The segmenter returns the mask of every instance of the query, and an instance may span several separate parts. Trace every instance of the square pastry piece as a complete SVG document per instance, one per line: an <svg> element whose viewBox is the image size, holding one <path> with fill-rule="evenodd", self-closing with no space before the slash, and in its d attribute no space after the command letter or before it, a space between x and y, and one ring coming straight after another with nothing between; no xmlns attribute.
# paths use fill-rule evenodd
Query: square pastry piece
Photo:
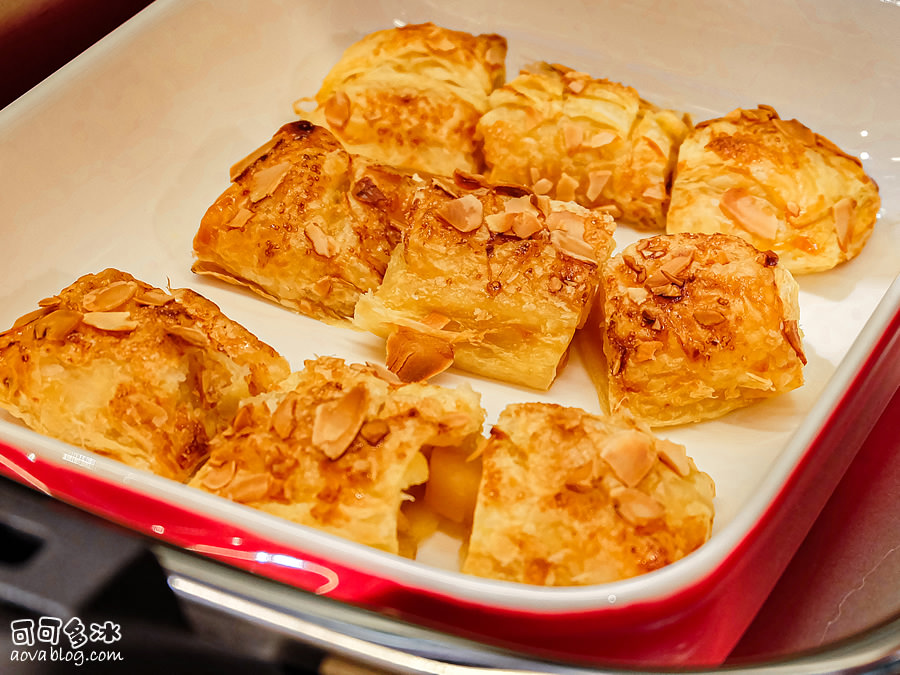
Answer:
<svg viewBox="0 0 900 675"><path fill-rule="evenodd" d="M392 248L399 239L398 223L405 219L405 200L413 195L410 176L385 167L375 166L346 152L330 131L303 120L282 126L273 138L231 169L232 183L205 213L193 243L196 260L193 271L247 287L265 297L316 319L337 321L352 317L358 295L380 285Z"/></svg>
<svg viewBox="0 0 900 675"><path fill-rule="evenodd" d="M493 186L476 177L457 174L455 183L435 178L423 185L414 202L410 222L392 256L381 287L359 299L354 319L355 324L386 338L387 366L406 382L424 379L453 364L461 369L487 377L547 390L561 367L576 328L584 323L599 283L599 266L610 254L615 223L608 214L586 209L574 203L552 202L519 186Z"/></svg>
<svg viewBox="0 0 900 675"><path fill-rule="evenodd" d="M496 181L510 181L532 186L535 192L565 201L574 200L587 207L607 206L625 222L644 229L664 229L669 185L679 146L690 127L685 115L657 107L643 100L633 88L587 75L562 66L538 63L490 95L490 109L479 122L478 131L483 143L489 178Z"/></svg>
<svg viewBox="0 0 900 675"><path fill-rule="evenodd" d="M483 451L483 472L464 572L480 576L538 585L559 586L599 584L629 578L660 568L687 555L709 540L714 514L714 483L708 475L698 470L681 445L654 437L644 427L620 418L595 416L578 409L552 404L527 403L510 405L502 412Z"/></svg>
<svg viewBox="0 0 900 675"><path fill-rule="evenodd" d="M390 165L450 176L455 169L477 171L481 169L481 156L474 137L477 120L487 109L487 96L505 80L506 39L497 35L476 35L445 29L427 22L374 32L349 47L325 78L315 98L316 109L308 113L303 110L307 99L300 99L295 105L296 114L331 128L348 150Z"/></svg>
<svg viewBox="0 0 900 675"><path fill-rule="evenodd" d="M784 266L795 274L825 271L858 255L872 232L880 206L878 187L864 171L860 161L794 119L784 120L768 105L752 110L737 109L724 117L699 123L681 146L667 224L667 232L727 233L742 237L760 249L775 251Z"/></svg>
<svg viewBox="0 0 900 675"><path fill-rule="evenodd" d="M466 445L481 433L484 417L479 395L466 385L453 389L421 384L404 384L378 367L347 364L338 358L322 357L305 362L305 369L292 375L276 390L243 403L230 427L212 441L210 458L193 479L191 485L281 517L394 553L398 552L398 516L408 488L426 482L429 465L424 454L434 446Z"/></svg>
<svg viewBox="0 0 900 675"><path fill-rule="evenodd" d="M799 326L798 285L772 252L760 252L740 238L728 235L683 234L658 236L638 241L607 262L603 270L603 301L599 317L593 315L580 341L601 396L608 385L608 401L611 412L626 412L652 426L673 425L717 417L739 407L795 389L803 384L804 354ZM597 351L604 350L605 372L597 371Z"/></svg>
<svg viewBox="0 0 900 675"><path fill-rule="evenodd" d="M82 277L57 295L41 302L41 309L25 316L0 337L0 405L37 431L162 476L183 482L207 456L209 440L231 421L241 400L266 390L289 374L289 365L282 357L238 324L224 316L216 305L189 290L162 291L117 270L110 269Z"/></svg>

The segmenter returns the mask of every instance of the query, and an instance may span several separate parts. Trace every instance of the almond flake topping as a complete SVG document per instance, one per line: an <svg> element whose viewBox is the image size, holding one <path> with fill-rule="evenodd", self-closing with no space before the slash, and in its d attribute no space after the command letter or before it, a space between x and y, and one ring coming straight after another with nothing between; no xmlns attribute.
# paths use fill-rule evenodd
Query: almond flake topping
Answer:
<svg viewBox="0 0 900 675"><path fill-rule="evenodd" d="M512 219L508 213L494 213L484 217L485 224L490 232L498 234L501 234L509 231L512 226Z"/></svg>
<svg viewBox="0 0 900 675"><path fill-rule="evenodd" d="M660 460L679 475L685 477L689 475L691 471L691 464L689 460L684 446L665 439L657 439L655 446Z"/></svg>
<svg viewBox="0 0 900 675"><path fill-rule="evenodd" d="M850 198L843 198L833 206L834 223L838 244L842 251L846 252L851 238L851 225L856 202Z"/></svg>
<svg viewBox="0 0 900 675"><path fill-rule="evenodd" d="M241 207L233 218L227 223L227 227L231 229L241 229L249 220L253 216L253 212L245 208Z"/></svg>
<svg viewBox="0 0 900 675"><path fill-rule="evenodd" d="M746 231L767 241L772 241L776 238L779 222L778 218L771 212L768 204L765 200L748 194L740 188L730 188L723 195L720 202L720 209L730 218Z"/></svg>
<svg viewBox="0 0 900 675"><path fill-rule="evenodd" d="M18 318L7 332L14 330L26 325L35 320L47 315L52 311L52 307L44 307L27 313Z"/></svg>
<svg viewBox="0 0 900 675"><path fill-rule="evenodd" d="M209 338L205 333L198 329L193 327L178 325L174 325L167 328L168 334L179 338L190 344L201 348L209 345Z"/></svg>
<svg viewBox="0 0 900 675"><path fill-rule="evenodd" d="M693 250L687 254L676 255L662 264L659 269L646 279L646 286L653 288L674 284L680 287L684 282L684 274L692 262L693 258Z"/></svg>
<svg viewBox="0 0 900 675"><path fill-rule="evenodd" d="M296 426L296 410L299 399L299 395L291 390L284 398L272 414L271 421L271 429L283 440L289 439Z"/></svg>
<svg viewBox="0 0 900 675"><path fill-rule="evenodd" d="M636 348L634 354L634 360L637 362L642 362L652 360L657 352L664 347L663 342L655 341L651 341L641 342Z"/></svg>
<svg viewBox="0 0 900 675"><path fill-rule="evenodd" d="M359 433L370 445L377 445L390 431L389 424L384 420L375 419L367 421L361 426Z"/></svg>
<svg viewBox="0 0 900 675"><path fill-rule="evenodd" d="M575 193L580 183L576 179L564 172L563 172L557 182L556 193L556 198L561 201L573 201L575 197Z"/></svg>
<svg viewBox="0 0 900 675"><path fill-rule="evenodd" d="M123 332L131 331L138 327L138 322L130 318L130 313L126 311L120 312L89 312L84 314L82 320L84 324L106 331Z"/></svg>
<svg viewBox="0 0 900 675"><path fill-rule="evenodd" d="M237 471L235 475L228 485L228 496L233 500L242 503L251 503L265 498L268 493L272 478L266 473L252 473L242 469Z"/></svg>
<svg viewBox="0 0 900 675"><path fill-rule="evenodd" d="M578 95L585 87L587 83L582 79L568 79L567 86L569 90Z"/></svg>
<svg viewBox="0 0 900 675"><path fill-rule="evenodd" d="M591 246L582 238L573 236L561 230L557 230L550 233L551 243L556 250L569 256L582 261L597 264L595 254Z"/></svg>
<svg viewBox="0 0 900 675"><path fill-rule="evenodd" d="M533 214L525 211L506 215L512 222L511 228L518 238L525 239L542 229L542 225L539 219Z"/></svg>
<svg viewBox="0 0 900 675"><path fill-rule="evenodd" d="M574 237L583 239L585 228L585 221L583 217L570 211L564 210L560 210L551 212L547 217L547 225L550 232L560 230Z"/></svg>
<svg viewBox="0 0 900 675"><path fill-rule="evenodd" d="M642 196L650 199L661 200L665 200L666 194L664 187L660 184L656 184L647 188L642 192Z"/></svg>
<svg viewBox="0 0 900 675"><path fill-rule="evenodd" d="M320 404L315 408L312 436L312 443L324 453L329 459L336 460L347 450L364 423L368 402L368 392L364 386L358 385L340 397Z"/></svg>
<svg viewBox="0 0 900 675"><path fill-rule="evenodd" d="M553 183L550 179L543 177L535 181L534 182L532 188L535 194L539 195L543 195L547 194L553 189Z"/></svg>
<svg viewBox="0 0 900 675"><path fill-rule="evenodd" d="M655 499L641 491L633 488L623 488L612 494L617 503L617 511L621 517L636 526L642 526L662 518L665 514L665 507Z"/></svg>
<svg viewBox="0 0 900 675"><path fill-rule="evenodd" d="M644 478L653 466L657 457L652 447L651 440L649 436L638 431L624 431L611 436L604 444L599 455L610 465L616 475L622 483L629 487L634 487Z"/></svg>
<svg viewBox="0 0 900 675"><path fill-rule="evenodd" d="M802 344L802 338L797 320L783 320L782 331L785 337L799 358L803 365L807 365L807 359L804 352Z"/></svg>
<svg viewBox="0 0 900 675"><path fill-rule="evenodd" d="M62 340L76 328L81 323L83 316L80 312L71 310L59 309L39 319L35 325L35 337L53 340Z"/></svg>
<svg viewBox="0 0 900 675"><path fill-rule="evenodd" d="M282 140L278 137L274 137L269 141L235 164L230 169L230 180L234 183L244 172L248 168L258 160L268 154Z"/></svg>
<svg viewBox="0 0 900 675"><path fill-rule="evenodd" d="M587 198L590 202L594 202L601 194L603 189L606 185L612 175L612 171L606 170L590 171L588 175L589 183L586 193Z"/></svg>
<svg viewBox="0 0 900 675"><path fill-rule="evenodd" d="M711 327L719 324L725 321L726 317L720 312L716 310L702 309L698 309L693 312L693 317L698 324L705 327Z"/></svg>
<svg viewBox="0 0 900 675"><path fill-rule="evenodd" d="M206 488L216 491L221 489L228 485L234 479L237 469L236 462L232 460L219 466L214 466L206 471L201 482Z"/></svg>
<svg viewBox="0 0 900 675"><path fill-rule="evenodd" d="M311 243L315 252L323 257L330 258L334 256L337 252L338 246L334 239L326 234L316 223L310 223L304 228L304 233Z"/></svg>
<svg viewBox="0 0 900 675"><path fill-rule="evenodd" d="M349 98L345 92L338 91L327 100L324 105L324 115L328 124L332 128L343 129L351 115L351 103Z"/></svg>
<svg viewBox="0 0 900 675"><path fill-rule="evenodd" d="M61 299L57 296L51 296L43 299L38 302L38 306L42 308L53 309L57 307L61 304Z"/></svg>
<svg viewBox="0 0 900 675"><path fill-rule="evenodd" d="M135 299L137 303L141 305L158 306L162 306L173 300L174 296L167 293L163 290L158 288L151 288L138 295Z"/></svg>
<svg viewBox="0 0 900 675"><path fill-rule="evenodd" d="M465 233L473 231L481 225L483 218L483 204L475 195L467 194L462 197L445 202L437 210L437 215L461 232Z"/></svg>
<svg viewBox="0 0 900 675"><path fill-rule="evenodd" d="M609 144L618 138L617 134L608 130L604 130L595 134L589 139L585 145L592 148L598 148Z"/></svg>
<svg viewBox="0 0 900 675"><path fill-rule="evenodd" d="M386 339L386 367L404 382L416 382L423 381L449 368L454 359L452 345L447 341L436 336L427 335L399 325Z"/></svg>
<svg viewBox="0 0 900 675"><path fill-rule="evenodd" d="M281 162L281 163L268 167L257 172L252 175L250 181L251 183L249 197L251 202L255 203L267 196L273 194L291 167L291 162Z"/></svg>
<svg viewBox="0 0 900 675"><path fill-rule="evenodd" d="M88 312L104 312L117 309L127 302L136 294L138 287L134 281L120 281L90 292L83 297L82 305Z"/></svg>
<svg viewBox="0 0 900 675"><path fill-rule="evenodd" d="M771 123L783 134L791 137L808 146L815 147L816 143L816 135L807 127L795 119L785 120L774 118Z"/></svg>
<svg viewBox="0 0 900 675"><path fill-rule="evenodd" d="M576 150L581 146L584 139L584 131L582 127L576 124L569 122L564 125L562 130L565 148L567 153L570 154Z"/></svg>

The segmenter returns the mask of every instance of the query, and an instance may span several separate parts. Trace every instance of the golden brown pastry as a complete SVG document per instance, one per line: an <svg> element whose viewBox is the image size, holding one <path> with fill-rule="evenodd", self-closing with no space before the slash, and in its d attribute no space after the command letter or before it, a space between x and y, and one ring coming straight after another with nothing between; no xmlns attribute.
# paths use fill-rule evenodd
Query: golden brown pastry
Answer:
<svg viewBox="0 0 900 675"><path fill-rule="evenodd" d="M484 416L478 395L467 385L452 389L420 384L404 384L375 366L348 365L338 358L322 357L307 361L303 370L293 374L276 389L243 403L230 427L212 441L210 458L191 481L191 485L308 526L316 528L394 553L398 552L398 515L408 488L423 483L429 475L426 455L432 446L464 445L481 432Z"/></svg>
<svg viewBox="0 0 900 675"><path fill-rule="evenodd" d="M556 377L576 328L584 323L599 282L599 264L610 254L615 223L608 214L592 211L573 203L552 202L519 186L496 186L470 175L457 174L455 182L435 178L425 182L414 201L410 222L392 256L381 287L359 299L353 323L386 338L387 366L407 382L427 378L452 364L471 373L546 390Z"/></svg>
<svg viewBox="0 0 900 675"><path fill-rule="evenodd" d="M690 127L686 116L653 105L643 100L633 88L607 80L597 79L563 66L540 63L523 70L519 76L490 95L490 109L478 123L478 135L483 139L485 159L489 167L488 178L497 181L512 181L532 186L535 191L563 201L574 200L587 207L607 206L625 222L646 229L663 229L669 197L668 189L679 146Z"/></svg>
<svg viewBox="0 0 900 675"><path fill-rule="evenodd" d="M378 31L368 35L348 48L328 74L315 98L316 109L308 113L303 110L304 98L295 103L296 114L331 128L348 150L390 165L449 176L456 169L475 171L481 170L481 159L474 137L476 122L487 109L487 95L505 80L506 39L497 35L473 35L425 23Z"/></svg>
<svg viewBox="0 0 900 675"><path fill-rule="evenodd" d="M165 292L112 268L99 273L83 276L60 293L41 302L41 309L23 317L0 337L0 405L35 430L120 461L177 480L185 480L207 455L209 440L229 423L242 399L268 389L289 374L288 362L242 327L223 315L217 306L186 288Z"/></svg>
<svg viewBox="0 0 900 675"><path fill-rule="evenodd" d="M410 177L387 167L374 166L347 153L329 131L303 120L282 126L272 139L232 168L232 183L206 212L194 240L195 263L192 271L248 287L265 297L314 318L335 321L351 317L359 294L379 285L393 247L399 239L398 229L405 217L405 199L412 195L412 188L402 191Z"/></svg>
<svg viewBox="0 0 900 675"><path fill-rule="evenodd" d="M724 117L699 123L681 146L667 224L667 232L719 232L740 236L761 249L777 252L782 264L794 274L824 271L858 255L871 233L881 204L877 184L865 174L861 162L796 120L782 120L771 106L760 106L754 110L736 109Z"/></svg>
<svg viewBox="0 0 900 675"><path fill-rule="evenodd" d="M632 577L663 567L691 553L709 539L714 515L714 484L709 476L698 470L681 445L652 436L646 428L621 418L595 416L578 409L553 404L527 403L509 405L501 414L482 453L483 473L464 572L474 575L524 583L553 586L600 584Z"/></svg>
<svg viewBox="0 0 900 675"><path fill-rule="evenodd" d="M608 261L602 272L604 301L578 340L602 398L608 385L608 403L613 412L626 412L652 426L679 424L717 417L737 408L802 386L804 355L799 325L798 286L772 252L760 252L737 236L683 233L675 235L661 235L639 241ZM597 371L597 350L605 354L604 372Z"/></svg>

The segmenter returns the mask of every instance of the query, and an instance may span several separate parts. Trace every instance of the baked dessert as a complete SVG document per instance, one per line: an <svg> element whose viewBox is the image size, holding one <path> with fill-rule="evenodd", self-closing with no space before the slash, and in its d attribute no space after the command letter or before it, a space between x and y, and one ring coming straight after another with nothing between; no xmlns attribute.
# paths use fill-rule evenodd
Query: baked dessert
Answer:
<svg viewBox="0 0 900 675"><path fill-rule="evenodd" d="M111 269L82 277L55 296L41 301L39 310L25 316L0 336L0 406L37 431L173 480L184 481L207 455L209 440L229 423L242 399L267 390L291 372L284 359L241 326L224 316L216 305L186 288L165 292L120 271Z"/></svg>
<svg viewBox="0 0 900 675"><path fill-rule="evenodd" d="M386 339L387 366L406 382L424 379L454 365L469 372L538 389L547 389L556 377L576 328L584 323L599 282L599 266L610 254L615 223L608 214L538 196L520 186L491 184L476 176L457 173L453 182L433 177L420 189L414 201L409 223L392 255L381 287L359 298L353 323Z"/></svg>
<svg viewBox="0 0 900 675"><path fill-rule="evenodd" d="M622 221L644 229L664 230L670 182L680 144L691 126L685 115L658 107L642 99L633 88L604 79L597 79L564 66L537 63L522 71L519 76L491 94L489 111L478 122L478 136L482 139L489 178L496 181L511 181L531 186L535 191L563 201L574 200L587 207L607 206Z"/></svg>
<svg viewBox="0 0 900 675"><path fill-rule="evenodd" d="M781 263L795 275L827 270L858 255L872 232L881 203L876 183L866 174L859 159L848 154L795 119L782 120L772 107L763 105L753 110L737 109L723 117L699 123L681 146L666 227L668 233L691 232L732 234L744 238L759 249L777 252Z"/></svg>
<svg viewBox="0 0 900 675"><path fill-rule="evenodd" d="M329 130L301 120L282 126L272 139L231 168L231 184L206 212L193 241L195 260L193 271L247 287L265 297L311 317L338 322L351 317L359 295L379 285L405 218L405 201L412 196L411 176L349 155Z"/></svg>
<svg viewBox="0 0 900 675"><path fill-rule="evenodd" d="M452 389L423 384L403 384L379 367L344 362L331 356L306 361L302 370L291 375L278 388L244 402L230 426L211 442L211 456L189 484L281 517L394 553L398 552L398 516L408 488L425 482L429 474L427 456L432 446L462 446L480 434L485 419L478 394L466 385Z"/></svg>
<svg viewBox="0 0 900 675"><path fill-rule="evenodd" d="M799 322L798 287L790 272L782 266L773 252L760 252L741 238L732 235L680 233L639 240L608 261L602 272L603 299L578 342L602 398L607 387L608 404L612 412L626 412L652 426L679 424L717 417L730 411L802 386L805 359ZM605 360L596 358L596 352L602 349Z"/></svg>
<svg viewBox="0 0 900 675"><path fill-rule="evenodd" d="M660 568L686 556L708 540L714 516L714 483L708 475L698 470L681 445L653 436L645 427L623 418L591 415L580 409L545 403L524 403L507 406L493 427L482 454L483 472L464 572L479 576L538 585L563 586L598 584L629 578Z"/></svg>
<svg viewBox="0 0 900 675"><path fill-rule="evenodd" d="M301 99L294 104L297 114L318 124L328 126L349 150L389 165L448 176L456 169L475 171L481 170L481 156L474 137L476 122L487 109L487 95L505 80L506 39L497 35L473 35L425 23L377 31L368 35L349 47L325 78L315 98L315 109L308 113L304 108L310 99Z"/></svg>

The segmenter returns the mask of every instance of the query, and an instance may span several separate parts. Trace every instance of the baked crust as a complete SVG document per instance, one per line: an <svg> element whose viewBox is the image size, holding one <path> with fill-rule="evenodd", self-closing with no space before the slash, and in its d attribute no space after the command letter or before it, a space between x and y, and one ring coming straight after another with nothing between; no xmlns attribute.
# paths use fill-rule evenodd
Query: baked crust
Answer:
<svg viewBox="0 0 900 675"><path fill-rule="evenodd" d="M424 454L432 446L462 445L481 432L484 416L479 396L467 385L452 389L422 384L403 384L373 366L349 365L337 358L322 357L307 362L276 389L244 402L230 427L212 440L210 458L189 484L307 526L313 527L397 554L398 550L398 516L407 488L425 482L429 474Z"/></svg>
<svg viewBox="0 0 900 675"><path fill-rule="evenodd" d="M295 104L296 114L331 128L348 150L389 165L448 176L456 169L475 171L481 170L481 157L474 138L476 122L487 109L487 95L505 80L506 39L497 35L473 35L425 23L375 31L349 47L325 78L315 98L316 108L311 113L304 110L305 98Z"/></svg>
<svg viewBox="0 0 900 675"><path fill-rule="evenodd" d="M540 389L548 389L561 366L576 328L584 323L599 282L599 265L611 253L615 223L608 214L586 209L574 203L551 202L520 186L497 186L477 177L458 173L454 182L436 178L424 182L413 203L410 222L392 256L382 286L359 299L353 323L387 339L387 365L404 379L417 380L454 364L464 371Z"/></svg>
<svg viewBox="0 0 900 675"><path fill-rule="evenodd" d="M282 126L272 139L232 168L232 183L206 211L193 242L196 259L192 271L248 287L260 295L313 318L338 322L351 317L359 295L379 285L405 218L405 194L411 196L413 187L403 190L410 176L383 166L375 166L346 152L329 130L301 120Z"/></svg>
<svg viewBox="0 0 900 675"><path fill-rule="evenodd" d="M42 309L25 317L0 336L0 405L35 430L120 461L182 482L207 455L208 441L231 420L241 399L264 391L289 374L289 366L283 358L241 326L224 316L216 305L186 288L166 293L117 270L109 269L82 277L53 297L41 302Z"/></svg>
<svg viewBox="0 0 900 675"><path fill-rule="evenodd" d="M685 233L675 235L661 235L639 241L608 261L602 272L603 300L578 343L583 350L596 353L586 359L602 397L607 387L610 410L627 412L652 426L673 425L717 417L737 408L801 387L805 361L799 325L798 286L772 252L760 252L739 237L720 234L712 235ZM602 347L606 362L594 358ZM603 363L604 372L598 372L596 363Z"/></svg>
<svg viewBox="0 0 900 675"><path fill-rule="evenodd" d="M865 172L859 159L848 154L795 119L782 120L773 108L763 105L753 110L736 109L724 117L699 123L681 146L667 224L667 232L719 232L740 236L761 249L777 252L782 264L795 274L825 271L858 255L871 234L881 204L877 185Z"/></svg>
<svg viewBox="0 0 900 675"><path fill-rule="evenodd" d="M483 139L485 160L489 167L488 176L491 180L519 182L559 200L574 200L587 207L609 206L616 217L639 228L663 230L669 197L668 189L680 143L690 128L686 116L643 101L633 88L578 72L564 66L538 63L521 72L519 76L490 94L490 109L478 123L478 136Z"/></svg>
<svg viewBox="0 0 900 675"><path fill-rule="evenodd" d="M562 586L597 584L633 577L665 566L695 550L709 538L714 514L714 484L708 475L699 471L680 445L654 437L646 428L622 418L594 416L578 409L553 404L527 403L509 405L501 414L484 449L482 478L464 573L531 584Z"/></svg>

